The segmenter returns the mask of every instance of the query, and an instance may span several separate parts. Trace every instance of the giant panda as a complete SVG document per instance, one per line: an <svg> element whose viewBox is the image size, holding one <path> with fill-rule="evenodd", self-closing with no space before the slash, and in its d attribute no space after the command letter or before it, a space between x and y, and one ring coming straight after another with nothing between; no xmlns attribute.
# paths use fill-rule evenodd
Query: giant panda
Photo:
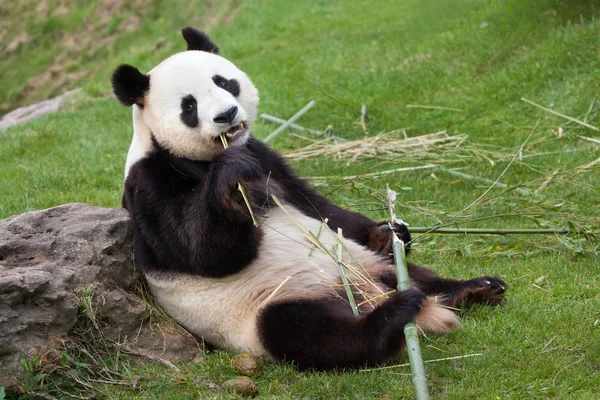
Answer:
<svg viewBox="0 0 600 400"><path fill-rule="evenodd" d="M499 278L486 276L468 280L445 279L426 268L408 263L411 290L395 291L397 283L391 256L390 224L378 223L362 215L339 208L297 177L282 157L251 135L259 101L258 91L247 75L218 53L218 47L202 32L187 26L182 31L188 50L172 55L145 74L129 64L118 66L112 77L113 92L124 106L133 106L133 137L126 161L123 205L130 213L134 234L135 260L160 306L183 326L212 345L255 354L273 360L291 362L301 369L357 368L384 364L400 354L404 345L403 326L413 319L423 332L445 333L460 327L458 317L449 309L479 303L494 305L501 303L507 284ZM338 265L324 252L311 246L304 235L319 232L324 220L328 224L318 238L327 250L338 243L337 230L341 228L343 236L343 262L354 267L349 273L356 302L360 304L358 317L354 316L340 279ZM241 182L260 224L256 227L237 187ZM391 227L406 242L410 242L409 231L397 223ZM228 149L220 140L221 133L227 137ZM281 207L273 201L272 195L279 197Z"/></svg>

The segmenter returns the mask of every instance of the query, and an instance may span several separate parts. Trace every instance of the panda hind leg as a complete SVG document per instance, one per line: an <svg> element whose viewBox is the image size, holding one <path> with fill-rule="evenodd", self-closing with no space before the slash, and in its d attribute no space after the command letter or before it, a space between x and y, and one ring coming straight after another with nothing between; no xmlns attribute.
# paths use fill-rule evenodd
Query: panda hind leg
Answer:
<svg viewBox="0 0 600 400"><path fill-rule="evenodd" d="M429 269L410 262L408 264L408 270L411 281L418 289L427 295L432 296L440 296L440 303L447 306L454 307L467 307L477 304L481 304L494 306L500 304L504 298L504 294L508 286L503 280L497 277L487 276L480 277L468 280L461 280L442 278ZM383 274L381 278L382 282L391 287L395 287L397 283L395 272L391 269Z"/></svg>
<svg viewBox="0 0 600 400"><path fill-rule="evenodd" d="M335 298L312 300L295 300L270 304L261 311L258 322L258 331L263 345L270 354L278 360L292 362L300 369L312 369L327 370L337 368L345 369L381 365L393 358L399 353L404 345L403 326L415 318L422 308L426 297L420 292L413 289L396 293L370 313L356 319L348 302L341 298Z"/></svg>

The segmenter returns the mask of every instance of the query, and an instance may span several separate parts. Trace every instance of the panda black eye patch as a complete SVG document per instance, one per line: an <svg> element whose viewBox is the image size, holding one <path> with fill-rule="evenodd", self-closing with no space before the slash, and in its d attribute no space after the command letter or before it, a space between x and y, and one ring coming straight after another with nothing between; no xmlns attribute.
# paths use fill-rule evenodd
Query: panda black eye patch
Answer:
<svg viewBox="0 0 600 400"><path fill-rule="evenodd" d="M227 79L219 75L216 75L212 78L215 85L227 91L236 97L240 95L240 87L239 82L235 79Z"/></svg>
<svg viewBox="0 0 600 400"><path fill-rule="evenodd" d="M191 94L182 98L181 103L181 110L182 110L180 115L182 122L188 126L193 128L198 126L199 122L197 108L197 104L196 100Z"/></svg>

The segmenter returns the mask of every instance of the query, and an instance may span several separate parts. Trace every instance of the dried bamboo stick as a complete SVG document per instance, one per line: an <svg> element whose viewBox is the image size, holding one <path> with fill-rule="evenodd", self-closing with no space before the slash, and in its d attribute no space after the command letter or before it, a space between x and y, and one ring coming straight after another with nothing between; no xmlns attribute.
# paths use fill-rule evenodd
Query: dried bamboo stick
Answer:
<svg viewBox="0 0 600 400"><path fill-rule="evenodd" d="M292 124L289 124L289 128L293 129L300 132L309 132L316 135L321 136L324 134L322 131L315 130L308 128L306 128L300 125L294 123L290 123ZM260 115L260 117L268 121L277 123L282 124L286 123L287 121L283 119L267 114L264 113Z"/></svg>
<svg viewBox="0 0 600 400"><path fill-rule="evenodd" d="M312 99L307 105L295 114L288 120L279 127L264 139L263 142L267 143L273 139L289 126L293 123L313 107L317 103Z"/></svg>

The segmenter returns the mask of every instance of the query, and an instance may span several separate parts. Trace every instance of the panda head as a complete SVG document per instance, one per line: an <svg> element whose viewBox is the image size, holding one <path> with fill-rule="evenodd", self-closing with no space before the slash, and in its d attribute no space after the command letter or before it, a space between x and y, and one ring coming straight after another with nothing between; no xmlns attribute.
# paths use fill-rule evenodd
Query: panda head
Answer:
<svg viewBox="0 0 600 400"><path fill-rule="evenodd" d="M188 51L176 54L163 61L145 75L132 65L121 65L114 72L112 78L113 91L120 102L127 106L133 106L134 138L128 159L129 165L132 152L140 155L152 151L154 140L162 147L178 157L209 161L215 158L224 148L219 136L225 134L230 146L243 145L250 135L250 129L256 117L259 99L257 90L247 75L226 59L218 55L218 48L205 34L188 26L181 31L188 46Z"/></svg>

